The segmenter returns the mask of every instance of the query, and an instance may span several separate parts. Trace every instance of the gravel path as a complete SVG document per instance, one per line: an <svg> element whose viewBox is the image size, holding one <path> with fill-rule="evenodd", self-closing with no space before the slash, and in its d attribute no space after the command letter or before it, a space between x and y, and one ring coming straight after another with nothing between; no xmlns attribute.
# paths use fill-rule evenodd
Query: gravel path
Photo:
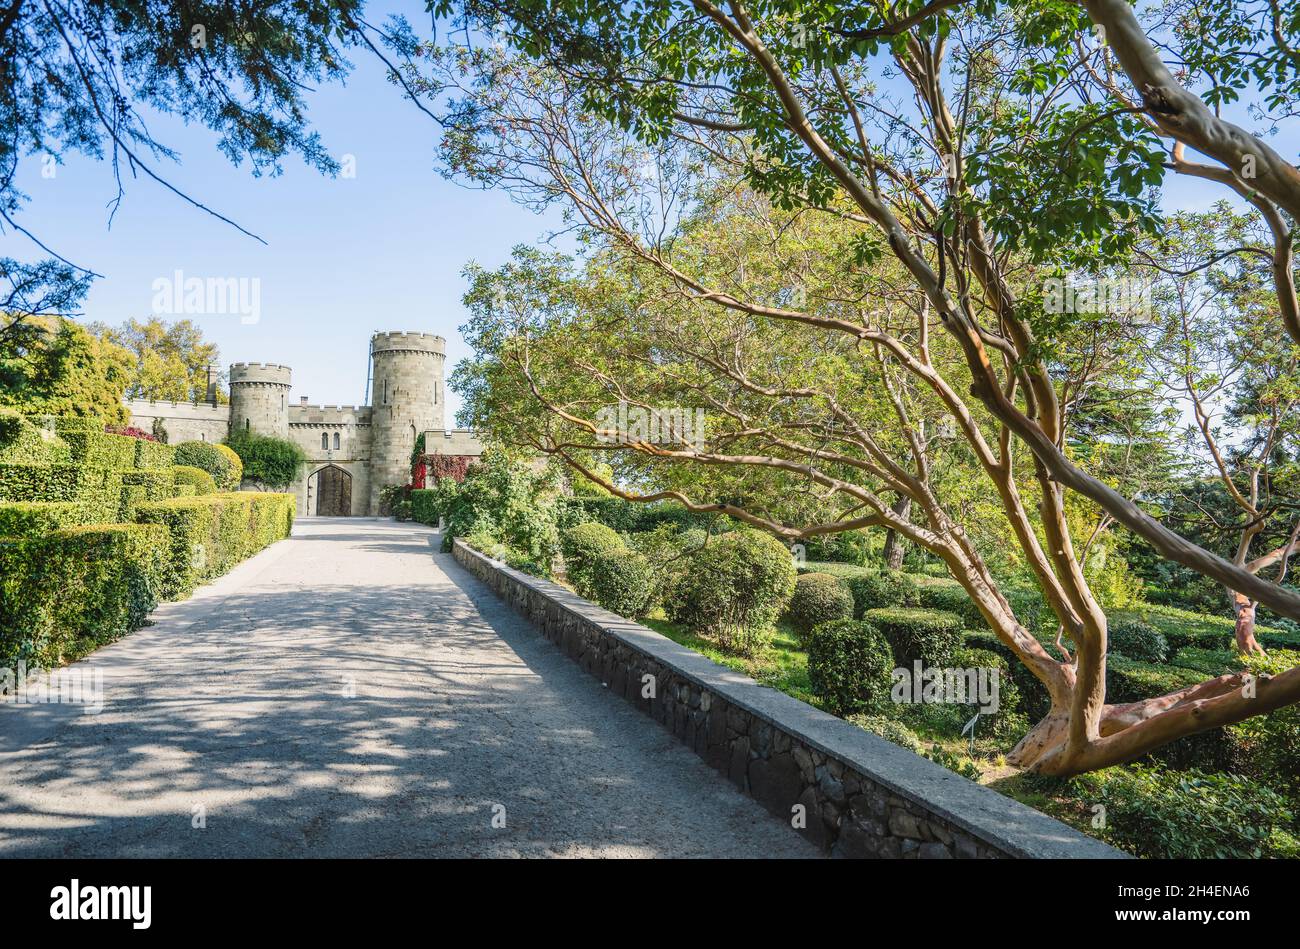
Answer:
<svg viewBox="0 0 1300 949"><path fill-rule="evenodd" d="M95 716L74 705L0 705L0 856L303 856L320 857L425 856L816 857L816 849L729 785L667 733L580 671L437 547L438 535L425 527L382 520L318 518L299 521L292 537L249 560L184 603L168 604L154 614L154 624L96 653L80 666L104 672L104 709Z"/></svg>

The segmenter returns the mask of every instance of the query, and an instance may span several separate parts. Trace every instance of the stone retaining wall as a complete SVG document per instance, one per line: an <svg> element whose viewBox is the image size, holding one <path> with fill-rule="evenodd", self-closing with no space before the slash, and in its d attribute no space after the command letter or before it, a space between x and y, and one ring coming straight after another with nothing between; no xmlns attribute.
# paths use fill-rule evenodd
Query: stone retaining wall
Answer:
<svg viewBox="0 0 1300 949"><path fill-rule="evenodd" d="M800 814L805 818L800 831L834 856L900 858L1042 857L1113 858L1126 855L1039 812L970 781L922 757L716 663L644 627L602 609L555 584L520 573L458 542L454 544L455 559L536 626L583 668L669 730L739 788L794 827Z"/></svg>

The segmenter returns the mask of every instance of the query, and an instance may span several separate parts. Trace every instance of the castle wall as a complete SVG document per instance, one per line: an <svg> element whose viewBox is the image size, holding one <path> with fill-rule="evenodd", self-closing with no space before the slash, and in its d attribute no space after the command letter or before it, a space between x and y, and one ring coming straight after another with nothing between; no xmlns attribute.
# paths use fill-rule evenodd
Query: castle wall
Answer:
<svg viewBox="0 0 1300 949"><path fill-rule="evenodd" d="M425 440L425 453L432 455L454 455L479 457L483 451L483 444L471 430L463 429L454 429L450 430L432 430L424 432Z"/></svg>
<svg viewBox="0 0 1300 949"><path fill-rule="evenodd" d="M130 424L147 432L153 432L155 420L161 419L169 442L174 445L184 441L222 442L227 436L231 406L200 403L129 399L124 401L131 418Z"/></svg>
<svg viewBox="0 0 1300 949"><path fill-rule="evenodd" d="M445 394L442 390L445 339L432 334L409 332L375 333L371 343L372 383L371 391L372 433L369 507L373 512L379 510L379 494L384 486L408 483L410 459L418 432L443 428Z"/></svg>
<svg viewBox="0 0 1300 949"><path fill-rule="evenodd" d="M291 488L297 498L299 515L316 516L317 494L315 475L324 466L335 465L352 475L351 514L355 516L370 515L371 409L367 406L332 406L307 405L299 403L289 405L289 437L304 450L310 460L301 477ZM339 448L333 448L337 434Z"/></svg>

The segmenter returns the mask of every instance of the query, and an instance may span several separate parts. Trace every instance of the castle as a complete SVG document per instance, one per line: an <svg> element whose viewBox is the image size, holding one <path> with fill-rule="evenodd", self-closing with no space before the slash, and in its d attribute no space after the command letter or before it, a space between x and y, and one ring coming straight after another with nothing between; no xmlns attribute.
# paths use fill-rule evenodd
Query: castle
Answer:
<svg viewBox="0 0 1300 949"><path fill-rule="evenodd" d="M471 430L445 428L444 337L418 332L380 332L373 335L370 346L371 406L311 405L306 397L290 401L291 371L287 365L235 362L229 369L230 404L126 400L134 426L150 432L158 419L171 445L190 440L220 442L240 430L291 439L303 449L310 461L290 490L296 495L298 515L377 515L381 488L408 482L411 456L418 435L425 435L425 454L480 456L482 445Z"/></svg>

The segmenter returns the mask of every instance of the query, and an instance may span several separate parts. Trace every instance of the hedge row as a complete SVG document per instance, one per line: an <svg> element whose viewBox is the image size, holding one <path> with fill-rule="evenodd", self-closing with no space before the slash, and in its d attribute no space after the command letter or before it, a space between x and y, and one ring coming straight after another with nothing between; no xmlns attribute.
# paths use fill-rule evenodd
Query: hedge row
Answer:
<svg viewBox="0 0 1300 949"><path fill-rule="evenodd" d="M0 538L30 538L42 536L58 529L90 523L94 518L90 507L81 502L68 501L64 502L16 502L0 503Z"/></svg>
<svg viewBox="0 0 1300 949"><path fill-rule="evenodd" d="M103 524L60 529L43 537L0 541L0 665L12 667L19 659L48 668L75 659L141 625L158 602L169 539L166 530L156 525Z"/></svg>
<svg viewBox="0 0 1300 949"><path fill-rule="evenodd" d="M200 583L224 573L240 561L287 535L292 528L295 506L293 495L252 492L234 492L142 503L135 510L139 522L166 526L170 537L168 554L162 576L162 592L167 599L188 596Z"/></svg>
<svg viewBox="0 0 1300 949"><path fill-rule="evenodd" d="M38 465L67 464L73 459L67 445L51 428L40 426L11 409L0 409L0 464L27 464Z"/></svg>

